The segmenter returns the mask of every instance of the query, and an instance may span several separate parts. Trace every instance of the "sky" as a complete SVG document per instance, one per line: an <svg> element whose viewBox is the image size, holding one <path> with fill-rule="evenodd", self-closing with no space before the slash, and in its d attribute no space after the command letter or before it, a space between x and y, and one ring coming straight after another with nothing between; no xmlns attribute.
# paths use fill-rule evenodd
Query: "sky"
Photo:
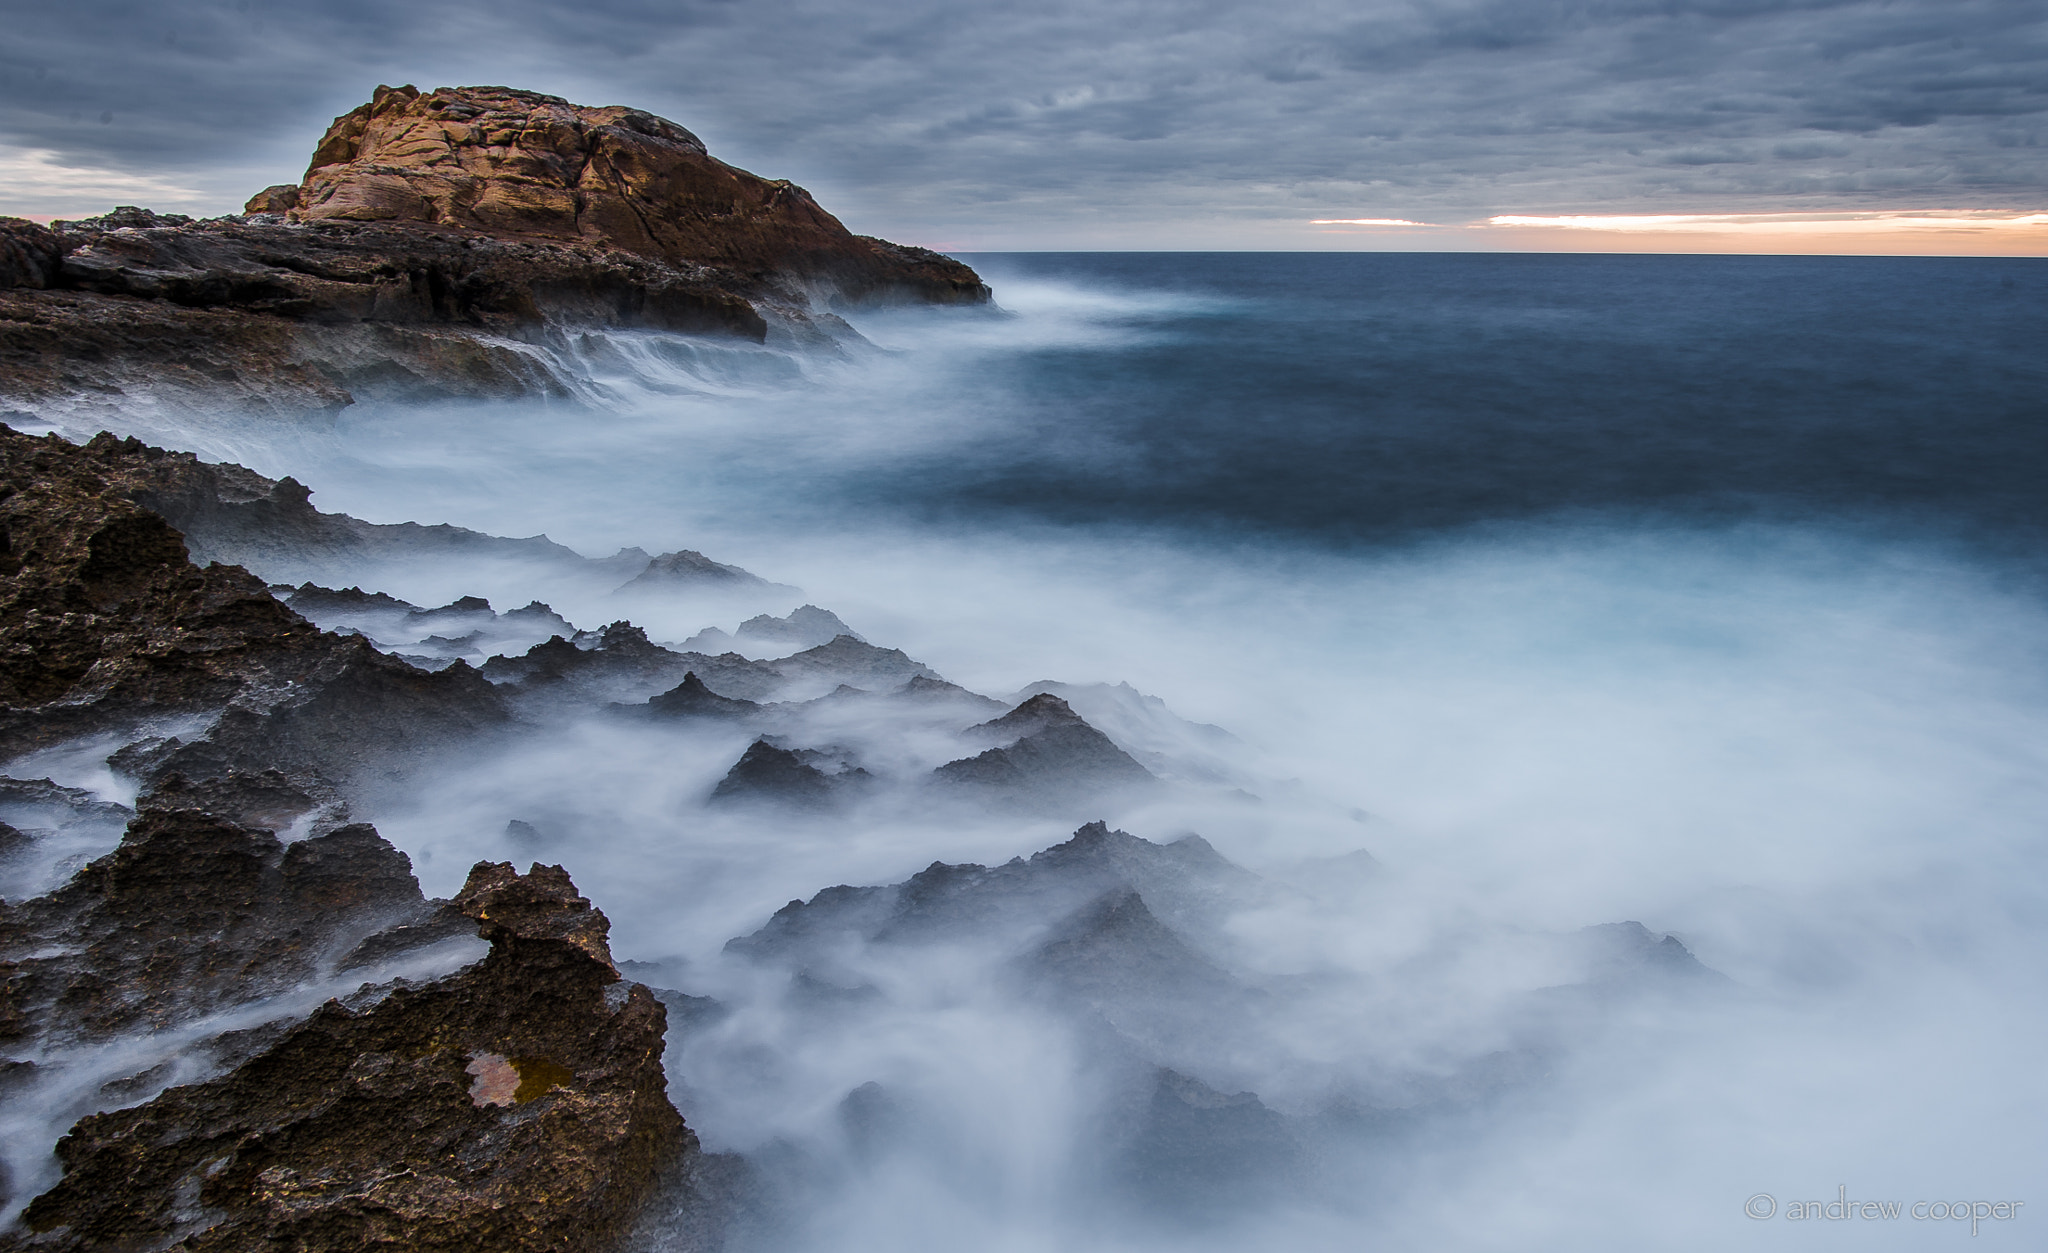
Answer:
<svg viewBox="0 0 2048 1253"><path fill-rule="evenodd" d="M903 0L887 5L829 0L522 0L309 4L272 0L0 0L0 213L78 217L124 202L197 214L231 213L258 188L297 180L322 129L381 84L510 84L590 104L636 105L686 125L728 162L804 185L854 230L954 251L1033 249L1430 249L2048 253L2048 0Z"/></svg>

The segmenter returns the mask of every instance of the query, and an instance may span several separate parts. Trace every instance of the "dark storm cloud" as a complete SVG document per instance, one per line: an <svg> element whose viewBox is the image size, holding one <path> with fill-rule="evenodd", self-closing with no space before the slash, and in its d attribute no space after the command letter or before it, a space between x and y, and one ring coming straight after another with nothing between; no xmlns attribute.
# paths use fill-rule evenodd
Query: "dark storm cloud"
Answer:
<svg viewBox="0 0 2048 1253"><path fill-rule="evenodd" d="M994 225L1046 232L1360 213L1449 220L1495 211L2007 206L2036 203L2048 176L2048 7L2006 0L1387 0L1377 3L1097 0L1022 5L925 0L880 7L833 0L628 0L308 6L264 0L7 4L0 56L0 139L66 165L122 168L226 197L260 172L294 178L320 127L382 82L500 82L657 110L697 130L728 160L805 182L860 227L916 232Z"/></svg>

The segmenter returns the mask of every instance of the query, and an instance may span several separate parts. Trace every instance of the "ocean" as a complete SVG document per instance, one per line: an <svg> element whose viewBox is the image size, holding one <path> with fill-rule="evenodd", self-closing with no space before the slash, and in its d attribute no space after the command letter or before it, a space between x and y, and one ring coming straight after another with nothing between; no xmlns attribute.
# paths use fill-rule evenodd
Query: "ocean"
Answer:
<svg viewBox="0 0 2048 1253"><path fill-rule="evenodd" d="M1142 253L973 255L997 307L848 312L863 341L828 350L584 334L546 348L577 380L568 397L520 404L375 401L301 424L140 412L127 433L301 479L324 510L552 538L587 553L692 548L798 589L745 612L816 603L963 686L1010 701L1033 682L1124 684L1158 699L1220 765L1201 788L1108 811L978 815L900 806L834 819L746 820L702 807L739 747L593 722L515 745L364 817L409 854L428 892L448 894L478 856L559 860L613 920L613 949L728 1014L671 1048L672 1092L708 1148L744 1155L778 1201L745 1238L760 1249L1687 1249L1788 1246L1924 1248L1969 1226L1911 1216L1915 1201L2034 1201L2048 1136L2037 1042L2048 1021L2048 568L2048 263L2036 260L1527 255ZM1205 1026L1160 1029L1145 1057L1198 1080L1262 1154L1288 1153L1285 1184L1204 1203L1156 1172L1215 1170L1168 1154L1136 1199L1102 1146L1129 1120L1126 1054L1006 990L981 934L910 953L865 948L832 975L750 967L724 945L827 886L896 883L932 864L1030 857L1097 816L1155 842L1196 834L1274 888L1220 924L1206 951L1255 994ZM1543 945L1621 922L1683 945L1712 977L1642 998L1573 1000ZM426 606L481 593L503 610L538 595L586 629L623 613L612 601L495 568L361 570L360 582ZM657 641L739 621L683 600L632 612ZM1837 1186L1908 1216L1786 1221L1795 1202L1837 1200ZM508 843L511 818L569 832L538 852ZM2028 1223L1999 1219L1983 1233L2011 1245Z"/></svg>

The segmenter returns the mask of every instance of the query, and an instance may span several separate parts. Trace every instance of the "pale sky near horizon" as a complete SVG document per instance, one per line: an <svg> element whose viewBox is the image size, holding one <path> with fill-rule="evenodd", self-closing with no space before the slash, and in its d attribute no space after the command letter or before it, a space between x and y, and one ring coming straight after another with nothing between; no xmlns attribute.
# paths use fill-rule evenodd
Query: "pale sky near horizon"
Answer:
<svg viewBox="0 0 2048 1253"><path fill-rule="evenodd" d="M198 215L232 212L260 186L297 180L322 129L381 83L508 83L591 104L631 104L677 120L732 164L802 183L855 230L951 250L1285 248L2048 253L2048 0L1086 0L1031 4L913 0L886 7L833 0L517 0L309 5L277 0L77 0L57 5L0 0L0 213L81 217L124 202Z"/></svg>

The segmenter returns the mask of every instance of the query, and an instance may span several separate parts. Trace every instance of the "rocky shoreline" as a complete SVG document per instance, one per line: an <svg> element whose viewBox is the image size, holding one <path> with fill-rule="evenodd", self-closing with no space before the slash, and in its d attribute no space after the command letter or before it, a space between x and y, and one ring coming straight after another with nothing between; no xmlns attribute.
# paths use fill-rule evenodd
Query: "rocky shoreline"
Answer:
<svg viewBox="0 0 2048 1253"><path fill-rule="evenodd" d="M1286 1055L1288 1027L1384 991L1342 972L1276 979L1244 959L1232 921L1244 912L1354 905L1381 868L1362 850L1318 865L1299 883L1252 873L1188 830L1156 843L1085 817L1172 800L1188 810L1264 804L1238 741L1124 685L1040 682L1000 698L967 690L783 586L690 549L589 558L551 541L321 512L304 484L104 432L81 444L0 427L0 1245L0 1250L507 1249L705 1253L804 1217L818 1191L931 1149L912 1074L831 1081L801 1099L829 1128L820 1142L784 1128L745 1155L705 1152L691 1126L706 1090L767 1088L815 1043L903 1029L928 987L954 1026L980 1012L1084 1067L1094 1107L1075 1113L1078 1171L1116 1207L1177 1220L1339 1188L1318 1164L1540 1079L1574 1023L1647 998L1697 995L1719 983L1677 940L1627 922L1570 933L1458 936L1482 958L1542 970L1556 982L1507 994L1479 1052L1452 1046L1394 1084L1385 1109L1348 1090L1273 1105L1241 1079L1245 1059ZM283 416L333 411L363 397L546 396L562 384L529 349L583 329L634 329L747 343L844 340L834 310L881 302L986 303L987 287L950 258L852 235L798 188L726 167L673 122L501 88L386 89L329 128L302 183L260 192L243 216L196 222L133 209L54 227L0 220L0 403L80 422L137 406L227 407ZM585 774L616 754L663 782L655 833L672 850L707 832L731 851L771 831L831 842L857 826L1020 832L1073 831L1009 862L936 861L907 878L846 882L758 912L714 954L724 985L640 933L614 957L611 922L570 880L569 863L631 920L645 851L604 827ZM484 562L593 589L608 617L577 624L537 598L502 612L465 585L447 605L407 603L372 574L431 561L473 580ZM612 609L750 597L785 608L667 643ZM422 892L430 847L391 822L449 822L467 880L445 900ZM1010 1057L1028 1104L1069 1101L1068 1076L1033 1069L1028 1041ZM570 801L509 783L567 743Z"/></svg>
<svg viewBox="0 0 2048 1253"><path fill-rule="evenodd" d="M337 120L320 143L302 184L259 192L243 216L199 221L132 208L52 227L0 218L0 408L96 412L138 402L286 414L331 412L369 396L501 398L563 394L564 384L531 349L585 329L641 329L758 342L825 345L857 337L834 311L887 303L986 304L989 291L970 268L934 252L852 234L800 188L724 165L684 128L637 110L583 108L549 96L501 88L404 89L379 88L373 101Z"/></svg>

